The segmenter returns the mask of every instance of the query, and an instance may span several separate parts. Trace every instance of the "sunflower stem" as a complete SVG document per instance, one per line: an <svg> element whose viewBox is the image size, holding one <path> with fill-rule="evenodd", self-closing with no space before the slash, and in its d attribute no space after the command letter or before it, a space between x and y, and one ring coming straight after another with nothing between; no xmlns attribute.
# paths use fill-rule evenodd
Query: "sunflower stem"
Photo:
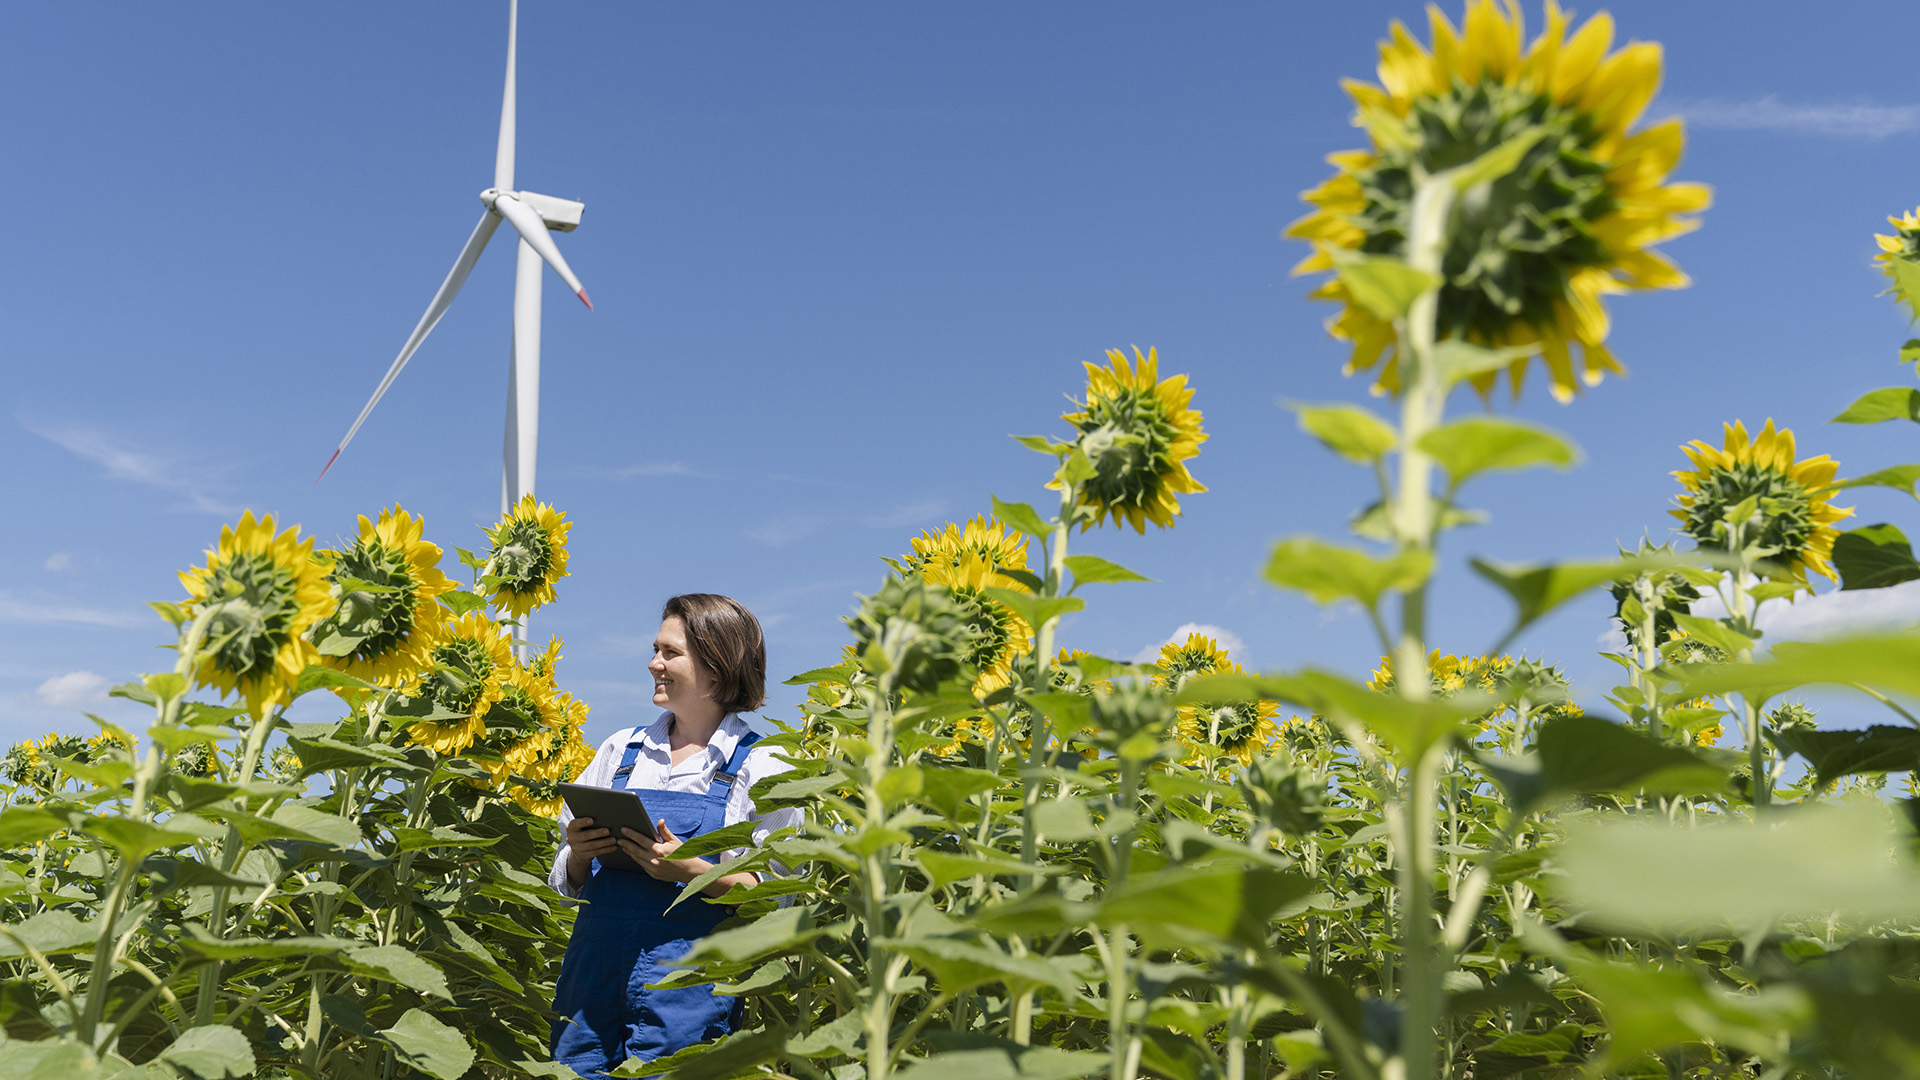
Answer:
<svg viewBox="0 0 1920 1080"><path fill-rule="evenodd" d="M1434 352L1447 226L1455 192L1450 179L1422 178L1415 191L1407 247L1407 264L1437 280L1414 301L1401 324L1407 348L1402 358L1403 384L1399 484L1391 511L1398 554L1433 551L1438 515L1433 489L1434 461L1420 446L1423 437L1442 422L1447 388L1436 366ZM1438 742L1414 759L1400 795L1399 827L1391 832L1396 849L1399 936L1404 967L1401 998L1403 1008L1399 1052L1406 1080L1428 1080L1435 1075L1436 1028L1439 1018L1442 958L1433 934L1432 888L1435 865L1437 774L1445 749ZM1427 587L1425 581L1403 593L1400 632L1394 655L1395 684L1408 701L1424 702L1430 695L1425 626Z"/></svg>

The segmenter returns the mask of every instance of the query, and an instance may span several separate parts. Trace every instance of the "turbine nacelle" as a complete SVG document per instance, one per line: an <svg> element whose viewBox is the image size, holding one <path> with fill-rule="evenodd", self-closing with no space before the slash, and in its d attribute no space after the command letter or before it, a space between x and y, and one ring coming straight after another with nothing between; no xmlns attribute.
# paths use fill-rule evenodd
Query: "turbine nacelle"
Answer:
<svg viewBox="0 0 1920 1080"><path fill-rule="evenodd" d="M480 194L479 199L489 210L494 209L496 200L503 196L514 197L525 203L535 211L549 230L565 233L574 231L581 223L585 203L527 191L503 191L497 188L490 188Z"/></svg>

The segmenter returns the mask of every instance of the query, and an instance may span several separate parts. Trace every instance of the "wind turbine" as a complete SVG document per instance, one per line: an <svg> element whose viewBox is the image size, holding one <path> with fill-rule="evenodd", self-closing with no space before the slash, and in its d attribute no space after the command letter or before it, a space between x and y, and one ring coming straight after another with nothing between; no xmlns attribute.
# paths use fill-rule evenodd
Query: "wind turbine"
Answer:
<svg viewBox="0 0 1920 1080"><path fill-rule="evenodd" d="M548 233L573 231L580 222L585 204L514 188L516 117L517 0L510 0L508 53L493 186L479 194L485 210L454 265L408 339L320 475L324 477L422 343L449 308L502 219L519 235L513 311L513 330L503 455L502 514L534 490L538 431L542 263L549 265L590 310L591 300Z"/></svg>

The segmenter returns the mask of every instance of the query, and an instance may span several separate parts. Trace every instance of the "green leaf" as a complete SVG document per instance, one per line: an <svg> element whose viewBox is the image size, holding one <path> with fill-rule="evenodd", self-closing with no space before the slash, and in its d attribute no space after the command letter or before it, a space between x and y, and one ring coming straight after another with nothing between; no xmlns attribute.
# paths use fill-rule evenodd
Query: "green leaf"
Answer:
<svg viewBox="0 0 1920 1080"><path fill-rule="evenodd" d="M1568 837L1557 860L1566 877L1566 890L1593 925L1665 933L1728 925L1741 932L1770 927L1782 920L1837 917L1851 921L1912 920L1920 916L1920 876L1888 808L1879 804L1810 805L1754 823L1736 818L1693 827L1667 824L1664 819L1632 818L1621 824L1568 823Z"/></svg>
<svg viewBox="0 0 1920 1080"><path fill-rule="evenodd" d="M906 954L921 966L933 972L942 992L950 995L984 985L1004 983L1017 990L1024 985L1052 986L1070 1000L1081 981L1086 961L1081 957L1055 958L1034 955L1016 956L965 939L929 936L885 941L886 945Z"/></svg>
<svg viewBox="0 0 1920 1080"><path fill-rule="evenodd" d="M1890 524L1875 524L1839 533L1833 544L1832 563L1841 575L1843 591L1885 587L1920 578L1920 562L1916 561L1909 542L1901 530Z"/></svg>
<svg viewBox="0 0 1920 1080"><path fill-rule="evenodd" d="M1562 436L1545 428L1499 417L1469 417L1445 425L1423 435L1418 445L1445 468L1456 486L1478 473L1491 469L1520 469L1545 464L1564 469L1574 464L1580 455L1577 448Z"/></svg>
<svg viewBox="0 0 1920 1080"><path fill-rule="evenodd" d="M1909 727L1875 725L1864 730L1842 730L1838 731L1791 729L1775 732L1773 740L1783 748L1806 757L1814 768L1816 788L1847 775L1905 771L1920 768L1920 730Z"/></svg>
<svg viewBox="0 0 1920 1080"><path fill-rule="evenodd" d="M1886 487L1901 491L1913 497L1920 498L1920 493L1916 493L1915 482L1920 479L1920 464L1903 464L1878 470L1862 476L1836 483L1832 490L1839 490L1863 487Z"/></svg>
<svg viewBox="0 0 1920 1080"><path fill-rule="evenodd" d="M393 829L394 845L393 851L397 853L420 849L492 846L502 840L499 836L485 837L474 836L446 826L438 826L431 829L412 829L401 827Z"/></svg>
<svg viewBox="0 0 1920 1080"><path fill-rule="evenodd" d="M313 690L323 688L335 688L376 690L380 689L377 685L335 669L317 664L309 664L301 672L296 682L295 697Z"/></svg>
<svg viewBox="0 0 1920 1080"><path fill-rule="evenodd" d="M1036 452L1059 458L1072 451L1073 445L1047 436L1028 436L1012 435L1015 442Z"/></svg>
<svg viewBox="0 0 1920 1080"><path fill-rule="evenodd" d="M1074 576L1074 589L1086 584L1125 582L1148 582L1153 580L1100 557L1091 555L1069 555L1063 560L1066 567Z"/></svg>
<svg viewBox="0 0 1920 1080"><path fill-rule="evenodd" d="M716 932L702 939L680 962L680 966L690 966L714 960L738 962L758 959L774 954L790 951L828 932L830 928L814 926L812 907L798 905L776 910L744 926Z"/></svg>
<svg viewBox="0 0 1920 1080"><path fill-rule="evenodd" d="M621 1078L663 1075L667 1080L729 1080L754 1073L758 1065L779 1056L788 1036L784 1028L735 1031L711 1043L697 1043L669 1056L646 1061L631 1057L607 1075Z"/></svg>
<svg viewBox="0 0 1920 1080"><path fill-rule="evenodd" d="M1052 529L1033 507L1028 504L1017 502L1011 503L1003 502L996 497L991 497L994 516L1006 524L1021 532L1043 540L1051 535Z"/></svg>
<svg viewBox="0 0 1920 1080"><path fill-rule="evenodd" d="M358 974L389 980L424 994L453 1001L446 979L440 968L399 944L348 949L344 955L345 962Z"/></svg>
<svg viewBox="0 0 1920 1080"><path fill-rule="evenodd" d="M992 790L1000 785L1000 778L995 774L982 769L924 764L920 768L920 788L913 800L952 818L958 818L962 804L981 792Z"/></svg>
<svg viewBox="0 0 1920 1080"><path fill-rule="evenodd" d="M290 838L311 839L342 848L352 848L362 840L361 827L357 822L309 807L288 803L279 807L272 816L272 820L301 834Z"/></svg>
<svg viewBox="0 0 1920 1080"><path fill-rule="evenodd" d="M1300 405L1294 407L1300 428L1346 459L1363 464L1378 460L1398 443L1399 436L1393 426L1369 410L1355 405L1338 403L1326 405Z"/></svg>
<svg viewBox="0 0 1920 1080"><path fill-rule="evenodd" d="M384 1039L394 1047L406 1064L439 1080L458 1080L473 1066L475 1050L458 1031L418 1008L406 1010L397 1023L381 1032Z"/></svg>
<svg viewBox="0 0 1920 1080"><path fill-rule="evenodd" d="M1068 1051L1045 1046L1021 1046L1010 1042L1002 1046L937 1053L905 1066L901 1073L903 1080L1075 1080L1109 1068L1107 1055L1085 1051Z"/></svg>
<svg viewBox="0 0 1920 1080"><path fill-rule="evenodd" d="M989 586L981 591L1017 614L1036 632L1050 619L1083 609L1085 605L1084 599L1069 596L1046 598L1001 587Z"/></svg>
<svg viewBox="0 0 1920 1080"><path fill-rule="evenodd" d="M486 558L458 545L454 545L453 549L462 564L477 570L484 569L486 564Z"/></svg>
<svg viewBox="0 0 1920 1080"><path fill-rule="evenodd" d="M1786 1057L1792 1035L1813 1018L1813 1008L1803 989L1790 985L1775 985L1741 993L1722 987L1693 965L1677 964L1665 967L1612 962L1579 954L1570 963L1577 983L1596 998L1606 1019L1610 1038L1591 1074L1612 1073L1608 1065L1632 1063L1646 1053L1704 1040L1775 1060Z"/></svg>
<svg viewBox="0 0 1920 1080"><path fill-rule="evenodd" d="M411 767L404 756L392 750L375 746L359 746L330 737L324 737L311 740L289 737L286 744L300 757L302 776L326 771L374 766L399 767Z"/></svg>
<svg viewBox="0 0 1920 1080"><path fill-rule="evenodd" d="M1077 485L1096 476L1099 472L1080 445L1076 444L1071 453L1065 456L1056 474L1056 478L1060 484L1070 487Z"/></svg>
<svg viewBox="0 0 1920 1080"><path fill-rule="evenodd" d="M77 952L94 948L100 928L92 923L82 922L68 911L56 909L39 913L18 922L0 923L0 959L16 959L28 955L28 947L46 956Z"/></svg>
<svg viewBox="0 0 1920 1080"><path fill-rule="evenodd" d="M1345 283L1353 299L1383 321L1391 322L1402 317L1421 294L1442 284L1441 279L1435 275L1415 269L1397 257L1366 254L1331 246L1322 249L1333 259L1338 278Z"/></svg>
<svg viewBox="0 0 1920 1080"><path fill-rule="evenodd" d="M184 1069L203 1080L222 1080L253 1075L256 1067L256 1060L252 1046L244 1034L232 1027L223 1025L209 1025L189 1028L171 1045L159 1055L160 1060Z"/></svg>
<svg viewBox="0 0 1920 1080"><path fill-rule="evenodd" d="M1725 789L1728 771L1683 748L1668 745L1603 718L1587 715L1554 717L1542 725L1536 740L1536 758L1483 758L1482 762L1510 792L1516 813L1524 814L1567 795L1643 791L1655 794L1690 794L1718 792Z"/></svg>
<svg viewBox="0 0 1920 1080"><path fill-rule="evenodd" d="M929 849L919 849L912 854L926 872L933 887L937 889L952 883L981 875L992 877L1010 877L1028 874L1048 875L1065 872L1063 867L1027 864L1011 856L991 855L984 853L964 855L946 853Z"/></svg>
<svg viewBox="0 0 1920 1080"><path fill-rule="evenodd" d="M1310 536L1297 536L1281 540L1274 547L1265 572L1268 582L1306 593L1318 603L1325 604L1352 598L1372 609L1384 592L1411 590L1426 580L1434 563L1430 551L1404 551L1382 559L1359 550L1333 545Z"/></svg>
<svg viewBox="0 0 1920 1080"><path fill-rule="evenodd" d="M1513 172L1533 147L1547 132L1546 126L1537 125L1522 130L1468 163L1449 169L1433 178L1449 182L1462 194L1479 184L1495 182Z"/></svg>
<svg viewBox="0 0 1920 1080"><path fill-rule="evenodd" d="M1486 712L1496 702L1463 693L1450 699L1413 702L1396 695L1383 694L1336 674L1309 668L1295 676L1215 674L1201 675L1187 680L1175 697L1176 704L1217 703L1265 699L1294 703L1341 722L1355 721L1373 731L1404 763L1413 761L1435 742L1457 732L1465 722Z"/></svg>
<svg viewBox="0 0 1920 1080"><path fill-rule="evenodd" d="M1816 643L1783 642L1773 646L1769 660L1750 664L1714 664L1682 665L1676 672L1685 691L1691 695L1714 696L1735 691L1765 697L1804 685L1817 683L1858 684L1920 697L1920 635L1910 633L1835 639Z"/></svg>
<svg viewBox="0 0 1920 1080"><path fill-rule="evenodd" d="M1269 917L1282 906L1321 888L1315 881L1302 875L1272 868L1214 864L1198 868L1183 866L1131 879L1099 902L1096 917L1107 925L1124 924L1149 944L1160 943L1170 947L1238 944L1253 949L1266 948Z"/></svg>
<svg viewBox="0 0 1920 1080"><path fill-rule="evenodd" d="M1516 621L1494 652L1498 652L1524 628L1567 601L1587 591L1612 582L1630 579L1642 572L1688 565L1684 560L1673 556L1656 555L1652 556L1632 556L1612 562L1545 564L1501 564L1479 559L1470 560L1474 570L1506 592L1517 605Z"/></svg>
<svg viewBox="0 0 1920 1080"><path fill-rule="evenodd" d="M1530 345L1490 348L1455 339L1437 342L1433 349L1434 362L1444 386L1451 386L1461 381L1508 368L1515 362L1527 359L1539 351L1538 345Z"/></svg>
<svg viewBox="0 0 1920 1080"><path fill-rule="evenodd" d="M0 850L37 843L57 831L71 827L68 816L29 804L9 807L0 812Z"/></svg>
<svg viewBox="0 0 1920 1080"><path fill-rule="evenodd" d="M1079 693L1046 693L1029 695L1024 699L1026 704L1047 719L1054 737L1063 739L1079 732L1092 725L1091 702L1087 696ZM1097 678L1089 673L1088 678Z"/></svg>
<svg viewBox="0 0 1920 1080"><path fill-rule="evenodd" d="M1023 585L1037 593L1043 591L1045 587L1044 579L1030 571L1024 569L1000 567L994 567L994 574L999 577L1003 577Z"/></svg>
<svg viewBox="0 0 1920 1080"><path fill-rule="evenodd" d="M1718 620L1679 612L1672 612L1676 624L1694 639L1719 649L1731 656L1754 647L1757 641L1731 629Z"/></svg>
<svg viewBox="0 0 1920 1080"><path fill-rule="evenodd" d="M466 590L457 588L441 595L436 599L452 611L453 615L457 617L485 608L487 603L485 597Z"/></svg>
<svg viewBox="0 0 1920 1080"><path fill-rule="evenodd" d="M1920 421L1920 390L1901 387L1888 387L1872 391L1859 398L1829 422L1863 424L1877 423L1895 419L1906 419Z"/></svg>
<svg viewBox="0 0 1920 1080"><path fill-rule="evenodd" d="M1905 363L1913 362L1920 365L1920 339L1909 339L1900 349L1900 362Z"/></svg>
<svg viewBox="0 0 1920 1080"><path fill-rule="evenodd" d="M735 848L748 847L754 845L753 830L759 823L753 820L746 820L726 827L697 835L687 840L673 853L672 858L679 859L698 857Z"/></svg>
<svg viewBox="0 0 1920 1080"><path fill-rule="evenodd" d="M186 936L178 940L182 946L208 958L219 960L237 960L334 955L357 945L355 941L346 938L305 936L267 939L253 938L214 938L197 923L185 923Z"/></svg>
<svg viewBox="0 0 1920 1080"><path fill-rule="evenodd" d="M179 813L161 822L115 817L90 817L83 827L86 833L112 847L125 858L136 861L154 851L189 843L200 838L218 835L218 830L204 819L191 814Z"/></svg>

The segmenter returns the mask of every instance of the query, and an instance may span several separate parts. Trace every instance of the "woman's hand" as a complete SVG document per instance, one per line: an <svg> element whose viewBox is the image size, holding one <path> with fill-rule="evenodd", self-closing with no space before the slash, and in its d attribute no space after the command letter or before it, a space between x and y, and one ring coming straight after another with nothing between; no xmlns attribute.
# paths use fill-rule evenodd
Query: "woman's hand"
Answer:
<svg viewBox="0 0 1920 1080"><path fill-rule="evenodd" d="M596 827L594 819L587 817L575 817L570 820L564 833L569 850L567 869L570 882L575 887L582 886L590 874L592 861L615 850L617 842L609 829Z"/></svg>
<svg viewBox="0 0 1920 1080"><path fill-rule="evenodd" d="M669 856L684 843L669 828L663 818L656 822L656 830L660 840L652 840L630 829L622 829L622 836L618 841L619 847L647 873L658 880L673 882L689 882L713 867L706 859L694 858L675 860Z"/></svg>

